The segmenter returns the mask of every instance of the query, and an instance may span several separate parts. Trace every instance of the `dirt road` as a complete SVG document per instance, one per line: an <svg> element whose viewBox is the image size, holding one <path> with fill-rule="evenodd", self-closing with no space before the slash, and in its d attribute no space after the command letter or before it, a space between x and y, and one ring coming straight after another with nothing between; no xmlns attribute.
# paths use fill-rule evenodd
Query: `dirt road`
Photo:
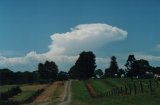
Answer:
<svg viewBox="0 0 160 105"><path fill-rule="evenodd" d="M58 105L70 105L71 99L71 85L72 81L71 80L67 82L65 88L64 92L64 96L59 103L55 104Z"/></svg>
<svg viewBox="0 0 160 105"><path fill-rule="evenodd" d="M55 82L47 87L43 93L36 98L32 104L35 105L46 105L50 104L53 99L56 99L54 98L58 96L53 93L56 93L57 89L57 88L61 88L63 85L62 84L63 82L58 81L56 82ZM60 97L59 94L58 97Z"/></svg>

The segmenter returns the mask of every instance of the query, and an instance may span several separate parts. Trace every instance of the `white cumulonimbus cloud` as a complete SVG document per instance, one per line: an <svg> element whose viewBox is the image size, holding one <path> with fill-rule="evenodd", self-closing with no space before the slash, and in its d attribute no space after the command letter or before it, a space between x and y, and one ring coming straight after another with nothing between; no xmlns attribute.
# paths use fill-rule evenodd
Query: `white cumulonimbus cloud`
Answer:
<svg viewBox="0 0 160 105"><path fill-rule="evenodd" d="M65 66L66 64L63 63L69 63L73 65L73 64L78 57L78 54L83 51L87 51L92 50L96 51L99 47L103 47L112 42L120 40L124 40L127 36L127 32L126 31L116 27L106 24L99 23L95 23L93 24L84 24L78 25L70 30L70 32L62 33L56 33L52 35L51 36L52 42L49 46L49 51L45 53L39 54L36 53L36 51L32 51L29 53L25 55L27 56L21 57L8 58L1 56L0 57L0 67L4 67L10 65L25 64L32 64L29 62L43 62L46 60L54 60L58 65L61 69L61 65ZM104 63L108 61L108 58L97 58L97 62L99 62Z"/></svg>

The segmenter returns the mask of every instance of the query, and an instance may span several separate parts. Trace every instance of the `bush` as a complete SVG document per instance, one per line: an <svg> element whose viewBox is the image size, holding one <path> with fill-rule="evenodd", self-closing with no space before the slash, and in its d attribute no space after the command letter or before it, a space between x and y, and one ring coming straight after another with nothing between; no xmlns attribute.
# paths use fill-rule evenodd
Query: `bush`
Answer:
<svg viewBox="0 0 160 105"><path fill-rule="evenodd" d="M15 95L16 95L21 92L21 90L19 86L14 86L10 88L9 87L8 91L1 92L0 95L0 101L5 100L6 100L11 97Z"/></svg>

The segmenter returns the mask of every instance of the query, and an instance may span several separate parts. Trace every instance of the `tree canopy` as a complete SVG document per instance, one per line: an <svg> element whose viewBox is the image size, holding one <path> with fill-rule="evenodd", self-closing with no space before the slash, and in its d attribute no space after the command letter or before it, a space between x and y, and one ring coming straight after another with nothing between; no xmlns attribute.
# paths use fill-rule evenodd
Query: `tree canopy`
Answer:
<svg viewBox="0 0 160 105"><path fill-rule="evenodd" d="M137 60L136 59L134 56L135 55L130 55L129 54L128 59L125 66L127 67L127 76L129 77L133 77L137 76L141 78L142 78L143 74L144 76L147 71L149 71L147 72L151 71L151 69L150 65L148 61L143 59Z"/></svg>
<svg viewBox="0 0 160 105"><path fill-rule="evenodd" d="M46 61L44 64L40 63L39 62L38 68L38 72L40 76L41 79L46 80L54 81L57 80L58 72L58 66L54 63L56 62L50 61L52 62Z"/></svg>
<svg viewBox="0 0 160 105"><path fill-rule="evenodd" d="M88 79L92 77L93 75L94 77L94 72L96 67L95 58L95 54L94 56L93 52L89 51L90 52L84 52L80 53L79 57L74 66L70 69L69 74L72 76L70 77L76 78L82 80Z"/></svg>
<svg viewBox="0 0 160 105"><path fill-rule="evenodd" d="M117 57L113 56L111 58L110 67L109 68L105 70L105 76L111 77L115 77L115 76L118 72L119 68L117 63L116 58Z"/></svg>

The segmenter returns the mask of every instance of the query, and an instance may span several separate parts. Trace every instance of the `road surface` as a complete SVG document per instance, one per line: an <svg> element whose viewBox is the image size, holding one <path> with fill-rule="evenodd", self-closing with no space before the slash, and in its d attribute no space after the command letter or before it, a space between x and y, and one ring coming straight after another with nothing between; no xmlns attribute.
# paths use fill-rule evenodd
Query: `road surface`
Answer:
<svg viewBox="0 0 160 105"><path fill-rule="evenodd" d="M64 92L64 96L60 101L60 102L55 105L70 105L71 99L71 85L72 81L70 80L71 81L67 81Z"/></svg>

